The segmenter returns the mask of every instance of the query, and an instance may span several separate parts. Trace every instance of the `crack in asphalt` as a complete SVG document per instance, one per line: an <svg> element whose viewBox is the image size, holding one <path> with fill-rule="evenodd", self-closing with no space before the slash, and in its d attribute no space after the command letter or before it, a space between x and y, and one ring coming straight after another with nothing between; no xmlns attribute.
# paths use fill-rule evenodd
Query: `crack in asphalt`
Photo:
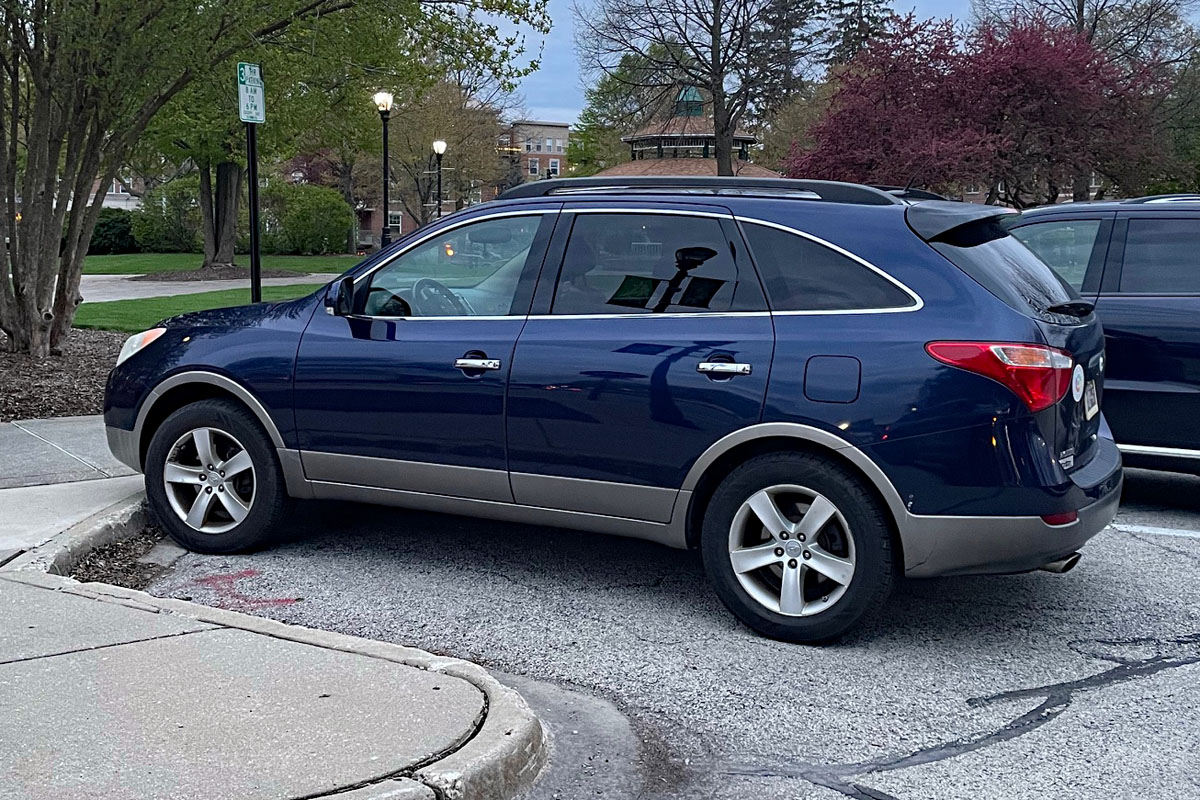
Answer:
<svg viewBox="0 0 1200 800"><path fill-rule="evenodd" d="M1084 678L1025 689L1012 690L966 700L969 708L980 708L999 703L1042 697L1042 703L995 730L978 733L901 755L840 764L819 765L793 762L762 765L732 765L721 771L725 774L758 777L785 777L798 778L838 792L855 800L899 800L893 796L856 782L853 778L912 767L950 759L1026 735L1058 717L1071 706L1077 694L1092 692L1122 683L1152 676L1162 671L1200 663L1200 632L1171 639L1146 637L1118 640L1090 640L1093 645L1119 647L1142 646L1175 646L1176 652L1139 659L1126 659L1116 655L1080 650L1081 641L1069 645L1082 655L1114 663L1114 668Z"/></svg>

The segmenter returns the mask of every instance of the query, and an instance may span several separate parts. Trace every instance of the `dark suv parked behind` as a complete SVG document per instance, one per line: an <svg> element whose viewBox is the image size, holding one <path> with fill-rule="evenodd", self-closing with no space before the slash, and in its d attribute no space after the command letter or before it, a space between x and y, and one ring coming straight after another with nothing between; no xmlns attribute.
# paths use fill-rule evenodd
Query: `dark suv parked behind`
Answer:
<svg viewBox="0 0 1200 800"><path fill-rule="evenodd" d="M111 449L125 462L146 472L150 508L175 539L196 551L231 552L263 544L292 498L338 498L604 532L700 549L711 583L733 614L764 634L801 642L838 637L883 603L896 577L1070 569L1080 546L1114 518L1122 479L1120 456L1102 424L1103 338L1091 309L1000 225L1004 209L938 201L910 202L871 187L813 181L681 179L541 180L431 225L366 260L326 288L301 300L184 315L131 339L109 381L105 414Z"/></svg>
<svg viewBox="0 0 1200 800"><path fill-rule="evenodd" d="M1123 201L1063 204L1030 210L1012 220L1012 232L1092 303L1103 325L1107 346L1105 414L1129 465L1200 473L1200 197L1167 195Z"/></svg>

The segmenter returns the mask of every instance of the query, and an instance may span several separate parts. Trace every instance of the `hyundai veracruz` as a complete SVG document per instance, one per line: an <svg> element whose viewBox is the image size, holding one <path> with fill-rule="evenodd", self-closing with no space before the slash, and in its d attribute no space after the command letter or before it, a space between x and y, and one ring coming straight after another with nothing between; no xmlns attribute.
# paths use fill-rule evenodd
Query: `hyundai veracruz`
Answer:
<svg viewBox="0 0 1200 800"><path fill-rule="evenodd" d="M294 499L332 498L603 532L700 550L712 587L737 618L765 635L804 643L836 639L883 605L897 577L1016 572L1073 567L1080 547L1115 517L1122 480L1121 457L1103 420L1104 337L1090 306L1007 231L1006 209L933 200L916 202L864 185L766 179L593 179L535 181L428 226L370 257L325 288L299 300L185 314L129 339L107 386L105 418L111 451L145 475L150 509L176 542L199 552L228 553L266 544Z"/></svg>

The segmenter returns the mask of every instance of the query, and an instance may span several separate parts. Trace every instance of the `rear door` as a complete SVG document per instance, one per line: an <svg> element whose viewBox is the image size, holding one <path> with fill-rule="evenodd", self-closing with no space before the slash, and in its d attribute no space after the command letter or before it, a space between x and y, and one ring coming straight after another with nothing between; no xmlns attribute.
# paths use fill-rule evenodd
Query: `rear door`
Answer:
<svg viewBox="0 0 1200 800"><path fill-rule="evenodd" d="M1105 413L1118 441L1133 453L1140 446L1200 451L1200 212L1171 209L1145 209L1119 213L1112 248L1097 306L1108 340L1109 365Z"/></svg>
<svg viewBox="0 0 1200 800"><path fill-rule="evenodd" d="M518 503L660 522L669 521L679 488L692 462L719 438L760 420L774 346L773 328L758 279L741 245L729 211L717 205L645 203L597 204L578 202L565 204L535 297L534 311L519 337L510 378L507 409L508 453L514 499Z"/></svg>

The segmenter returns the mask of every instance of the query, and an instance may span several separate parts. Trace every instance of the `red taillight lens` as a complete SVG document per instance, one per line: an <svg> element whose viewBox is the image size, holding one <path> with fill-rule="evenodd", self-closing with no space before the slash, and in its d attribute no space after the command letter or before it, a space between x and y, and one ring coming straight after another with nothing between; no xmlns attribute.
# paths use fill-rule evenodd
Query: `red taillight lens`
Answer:
<svg viewBox="0 0 1200 800"><path fill-rule="evenodd" d="M1036 412L1049 407L1060 401L1070 386L1074 359L1069 353L1048 346L1019 343L967 342L932 342L926 345L927 352L938 361L996 380L1015 392L1031 410Z"/></svg>
<svg viewBox="0 0 1200 800"><path fill-rule="evenodd" d="M1043 515L1040 517L1047 525L1056 526L1060 526L1074 523L1078 518L1078 511L1070 511L1059 513Z"/></svg>

